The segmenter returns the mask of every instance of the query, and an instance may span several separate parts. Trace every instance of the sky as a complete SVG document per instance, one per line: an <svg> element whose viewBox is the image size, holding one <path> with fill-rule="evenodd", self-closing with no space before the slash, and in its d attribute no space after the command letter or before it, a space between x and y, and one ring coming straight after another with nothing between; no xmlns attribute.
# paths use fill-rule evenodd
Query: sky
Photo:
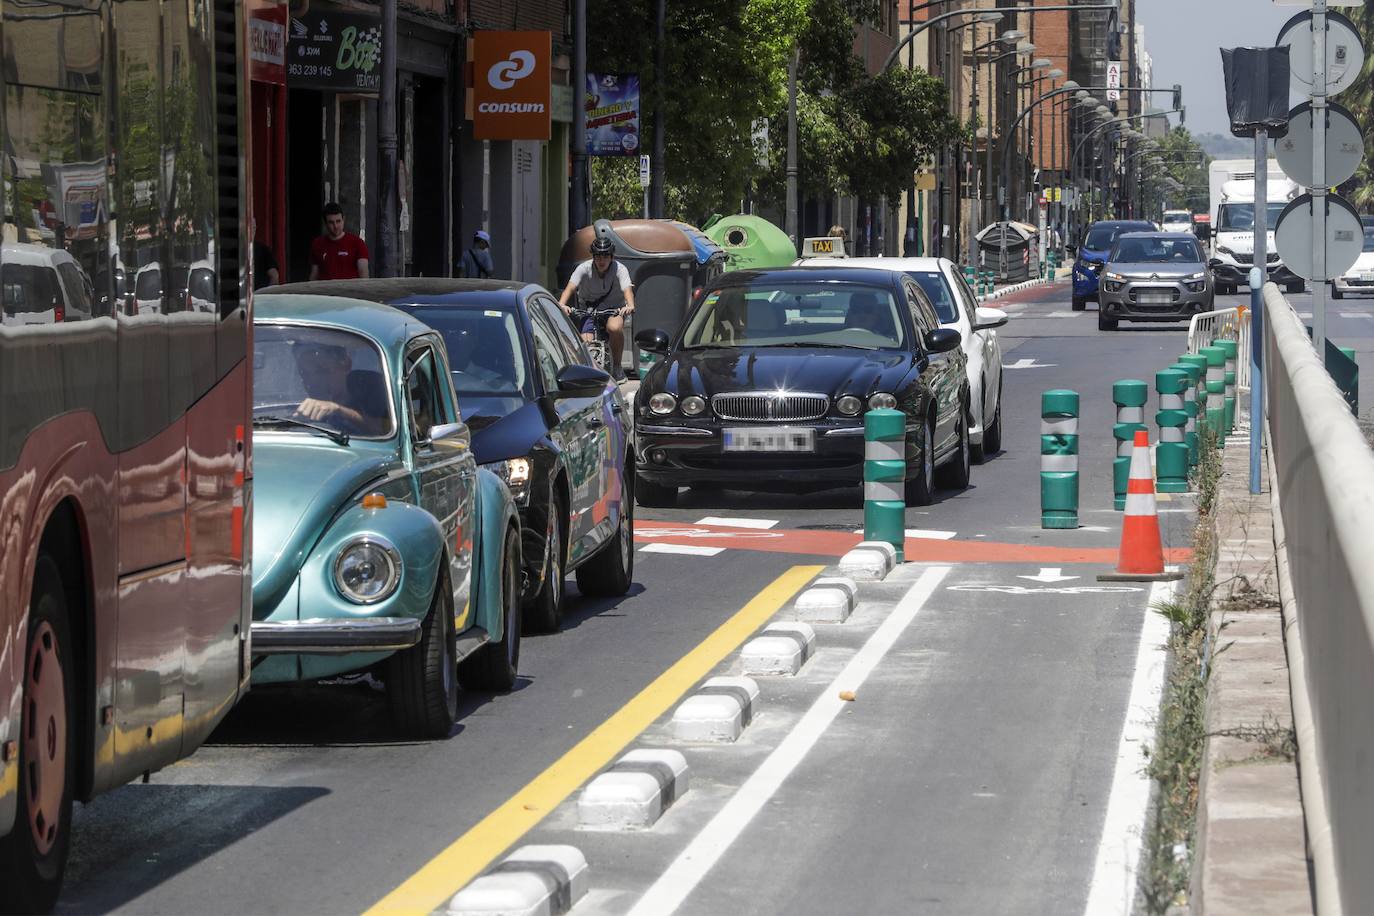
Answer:
<svg viewBox="0 0 1374 916"><path fill-rule="evenodd" d="M1166 89L1176 83L1182 85L1187 118L1185 126L1194 134L1210 133L1229 134L1219 47L1272 46L1282 24L1306 7L1280 4L1267 0L1136 0L1136 22L1145 28L1145 46L1153 61L1153 87ZM1155 106L1165 108L1168 96L1154 95Z"/></svg>

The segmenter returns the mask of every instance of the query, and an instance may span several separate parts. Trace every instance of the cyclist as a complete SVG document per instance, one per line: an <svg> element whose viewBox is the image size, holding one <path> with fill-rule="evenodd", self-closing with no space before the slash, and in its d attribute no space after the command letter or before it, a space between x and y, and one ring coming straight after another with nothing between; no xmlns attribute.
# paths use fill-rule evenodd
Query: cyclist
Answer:
<svg viewBox="0 0 1374 916"><path fill-rule="evenodd" d="M605 320L605 327L610 339L612 362L610 373L617 380L624 380L624 375L621 366L624 343L624 318L635 310L633 287L628 270L616 260L614 243L608 238L598 237L591 244L591 259L579 265L573 273L559 300L560 308L571 317L573 307L568 303L576 294L578 307L596 313L614 310L614 314ZM579 329L584 340L594 341L596 333L596 319L594 315L586 318Z"/></svg>

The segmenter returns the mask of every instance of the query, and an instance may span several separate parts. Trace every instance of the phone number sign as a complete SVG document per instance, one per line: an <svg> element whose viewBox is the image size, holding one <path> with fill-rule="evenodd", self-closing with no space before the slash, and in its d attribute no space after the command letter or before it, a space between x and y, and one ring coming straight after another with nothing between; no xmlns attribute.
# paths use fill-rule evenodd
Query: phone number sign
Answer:
<svg viewBox="0 0 1374 916"><path fill-rule="evenodd" d="M374 93L380 91L381 63L381 28L379 15L322 11L312 11L291 19L286 58L286 73L288 86L331 91Z"/></svg>

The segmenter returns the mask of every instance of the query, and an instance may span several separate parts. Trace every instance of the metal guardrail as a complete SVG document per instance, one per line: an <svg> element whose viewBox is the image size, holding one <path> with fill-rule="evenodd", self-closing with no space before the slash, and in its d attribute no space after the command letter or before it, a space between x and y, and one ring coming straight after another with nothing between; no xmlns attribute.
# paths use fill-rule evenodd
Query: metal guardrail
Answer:
<svg viewBox="0 0 1374 916"><path fill-rule="evenodd" d="M1237 340L1240 357L1236 362L1237 389L1249 391L1250 385L1250 367L1249 363L1251 316L1248 308L1233 307L1198 314L1191 317L1188 335L1188 352L1195 354L1218 338Z"/></svg>
<svg viewBox="0 0 1374 916"><path fill-rule="evenodd" d="M1264 290L1266 317L1265 363L1272 478L1293 600L1289 629L1298 642L1306 662L1294 673L1294 709L1302 761L1302 789L1320 913L1374 913L1374 781L1369 777L1374 756L1374 546L1374 456L1346 402L1314 350L1303 323L1277 287L1270 283Z"/></svg>

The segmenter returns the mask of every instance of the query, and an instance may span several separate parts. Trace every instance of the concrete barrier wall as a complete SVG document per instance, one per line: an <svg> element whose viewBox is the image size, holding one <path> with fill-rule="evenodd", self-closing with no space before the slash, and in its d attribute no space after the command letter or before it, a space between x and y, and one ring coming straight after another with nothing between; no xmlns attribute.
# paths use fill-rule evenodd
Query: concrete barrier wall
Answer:
<svg viewBox="0 0 1374 916"><path fill-rule="evenodd" d="M1321 912L1374 913L1374 709L1374 455L1345 402L1316 355L1302 321L1272 283L1264 288L1266 328L1265 376L1268 393L1268 421L1278 501L1291 576L1296 620L1305 661L1305 685L1311 708L1319 783L1329 818L1331 864L1338 889L1324 900L1318 875L1318 906ZM1324 834L1328 825L1309 822L1309 834ZM1303 794L1313 791L1307 772L1303 774Z"/></svg>

